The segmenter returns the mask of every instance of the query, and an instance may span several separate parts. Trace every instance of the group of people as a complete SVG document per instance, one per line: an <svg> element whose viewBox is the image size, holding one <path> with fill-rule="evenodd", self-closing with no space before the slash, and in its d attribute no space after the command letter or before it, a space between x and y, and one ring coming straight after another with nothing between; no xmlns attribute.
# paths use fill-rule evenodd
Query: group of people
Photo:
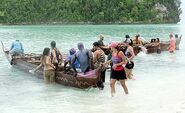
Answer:
<svg viewBox="0 0 185 113"><path fill-rule="evenodd" d="M59 49L56 48L56 43L57 42L53 41L49 44L51 45L51 49L47 47L45 48L44 48L41 58L41 64L34 69L30 71L34 72L41 68L41 67L45 67L43 68L44 72L44 81L46 84L55 82L55 70L57 69L58 65L61 65L62 63L63 57Z"/></svg>
<svg viewBox="0 0 185 113"><path fill-rule="evenodd" d="M166 49L171 53L175 52L175 50L179 50L179 45L182 35L179 37L178 34L175 34L175 39L172 33L171 35L170 33L169 38L169 45ZM150 44L154 44L155 47L156 43L158 48L157 49L157 53L161 53L161 47L159 38L155 38L157 39L151 39L151 40Z"/></svg>
<svg viewBox="0 0 185 113"><path fill-rule="evenodd" d="M132 39L131 39L128 37L126 37L126 40L128 40L128 39L132 41L134 46L147 47L147 46L152 47L150 46L157 47L157 51L156 51L158 54L161 53L161 49L165 50L164 49L168 50L170 53L172 53L176 50L179 50L179 44L181 40L182 35L180 36L177 35L179 34L175 34L173 37L173 34L170 34L169 37L169 46L166 48L162 48L160 43L161 43L159 38L152 38L150 42L146 41L144 38L140 37L139 33L138 35L137 35Z"/></svg>
<svg viewBox="0 0 185 113"><path fill-rule="evenodd" d="M115 92L115 84L117 80L120 82L122 87L123 87L125 94L128 94L128 89L126 84L125 81L128 77L128 79L133 79L132 68L127 68L128 63L130 63L133 59L135 57L134 50L132 46L133 46L133 41L131 40L129 35L127 35L125 36L126 40L124 42L126 46L126 50L124 51L120 50L117 42L112 42L109 46L111 49L110 55L107 56L112 56L108 58L108 60L103 63L106 67L106 65L111 65L110 83L111 91L111 95L114 96ZM100 36L100 40L97 42L102 42L99 45L103 46L104 46L103 42L103 38L104 37Z"/></svg>
<svg viewBox="0 0 185 113"><path fill-rule="evenodd" d="M30 70L33 72L37 71L39 68L43 67L44 73L43 72L45 84L46 83L51 83L55 82L55 71L60 64L61 66L63 62L64 63L64 69L66 69L67 65L71 67L74 71L75 75L79 72L84 73L84 74L92 69L97 69L101 64L103 67L101 71L101 78L99 82L98 80L97 86L101 89L105 88L104 87L106 69L106 65L111 64L112 66L111 70L110 83L112 97L114 95L115 91L115 84L116 80L119 80L126 94L128 94L128 89L124 81L128 78L132 79L132 72L128 68L127 75L126 72L124 64L125 66L129 60L131 62L135 55L132 46L132 42L128 40L125 42L127 46L127 49L125 53L124 53L118 49L118 43L114 42L113 41L110 45L111 51L111 55L112 57L108 60L106 60L106 57L104 52L101 48L101 46L104 46L103 39L105 38L102 36L100 36L100 40L92 44L94 52L85 48L83 43L78 43L77 45L78 51L77 51L73 48L70 49L67 58L63 61L63 56L59 49L56 46L56 42L52 41L50 44L51 47L49 49L48 47L44 48L41 58L40 65L35 68L36 69ZM13 42L12 46L9 52L10 52L11 55L24 55L24 50L22 44L19 40L15 40L17 41Z"/></svg>
<svg viewBox="0 0 185 113"><path fill-rule="evenodd" d="M170 33L169 38L170 36L169 44L168 48L167 48L170 53L172 53L176 50L179 50L179 45L182 35L179 37L176 33L175 35L175 39L172 33L171 35Z"/></svg>
<svg viewBox="0 0 185 113"><path fill-rule="evenodd" d="M120 82L122 87L123 87L125 94L128 94L128 90L127 86L125 82L126 79L133 79L132 68L134 67L129 68L129 62L130 64L131 62L133 66L133 60L135 56L133 45L143 45L143 41L140 40L139 35L136 35L135 39L132 40L129 35L124 36L126 39L122 42L126 45L126 49L127 50L123 51L118 48L118 43L114 42L112 42L109 46L110 50L111 48L110 57L106 61L105 52L101 49L104 45L105 46L103 42L104 38L101 34L100 36L100 40L97 41L92 44L93 48L93 51L89 50L85 48L83 43L78 43L77 45L78 51L75 50L77 49L71 48L67 57L63 62L63 57L63 56L59 49L56 48L56 42L54 41L53 40L50 44L51 48L46 47L43 51L40 65L36 68L31 71L35 72L36 71L43 66L44 72L44 79L45 83L50 83L55 82L55 71L59 65L63 65L61 64L64 63L63 67L66 72L68 70L65 70L67 66L71 67L74 71L74 76L76 76L78 72L84 73L84 74L89 71L98 68L101 64L103 67L101 73L101 77L100 81L98 81L97 85L100 89L104 89L105 75L107 65L111 65L110 82L111 91L111 95L114 96L115 92L115 84L117 80ZM13 42L9 52L12 55L22 55L24 54L24 50L22 44L19 40L15 40L17 41ZM168 48L170 52L174 52L175 45L175 41L172 34L171 36L170 34L170 45ZM150 41L153 41L150 43L156 42L160 43L159 42L159 38Z"/></svg>
<svg viewBox="0 0 185 113"><path fill-rule="evenodd" d="M172 33L171 35L170 33L169 38L169 45L166 49L171 53L175 52L175 50L179 50L179 45L182 35L179 37L176 33L175 35L175 39ZM149 43L153 44L157 44L158 49L157 47L157 53L161 53L161 47L159 38L155 38L157 39L151 39L151 42Z"/></svg>

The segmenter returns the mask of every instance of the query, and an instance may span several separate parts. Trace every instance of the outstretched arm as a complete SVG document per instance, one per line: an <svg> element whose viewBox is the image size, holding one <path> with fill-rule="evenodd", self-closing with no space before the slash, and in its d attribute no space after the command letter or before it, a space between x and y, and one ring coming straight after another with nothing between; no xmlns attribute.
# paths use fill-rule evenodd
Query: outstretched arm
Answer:
<svg viewBox="0 0 185 113"><path fill-rule="evenodd" d="M33 72L35 72L41 68L42 67L42 63L34 69L33 68Z"/></svg>

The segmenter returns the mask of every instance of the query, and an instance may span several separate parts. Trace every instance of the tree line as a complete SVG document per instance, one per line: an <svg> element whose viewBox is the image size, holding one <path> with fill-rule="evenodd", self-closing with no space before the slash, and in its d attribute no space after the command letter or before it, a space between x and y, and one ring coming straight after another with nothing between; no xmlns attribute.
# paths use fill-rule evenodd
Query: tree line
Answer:
<svg viewBox="0 0 185 113"><path fill-rule="evenodd" d="M85 23L102 24L113 23L176 23L180 21L179 15L181 14L180 4L180 0L1 0L0 9L0 23L11 24L26 24L49 23Z"/></svg>

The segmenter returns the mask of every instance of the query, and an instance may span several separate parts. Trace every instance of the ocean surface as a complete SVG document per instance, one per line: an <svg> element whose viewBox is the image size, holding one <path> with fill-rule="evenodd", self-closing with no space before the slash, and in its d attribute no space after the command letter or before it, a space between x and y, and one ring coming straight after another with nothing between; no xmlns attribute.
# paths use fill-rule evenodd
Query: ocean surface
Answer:
<svg viewBox="0 0 185 113"><path fill-rule="evenodd" d="M54 40L57 42L57 47L64 53L68 53L69 48L77 48L77 42L83 42L86 48L91 48L93 42L98 40L98 35L102 34L105 36L104 43L107 44L113 41L122 42L126 34L133 36L139 34L147 40L159 37L162 41L169 40L169 35L170 33L183 35L179 50L174 53L164 52L160 54L146 54L141 52L134 58L135 65L133 73L136 80L127 80L126 83L130 94L125 95L123 89L119 83L116 84L116 93L115 97L111 97L109 83L110 73L106 72L106 81L104 90L101 90L93 88L86 89L84 90L71 87L54 84L45 85L43 79L39 79L28 73L23 72L11 67L5 57L1 49L0 50L0 113L185 113L185 58L185 26L173 24L167 24L163 25L50 25L8 26L0 26L0 40L4 42L5 47L9 48L11 44L15 39L19 39L23 44L26 53L42 53L43 48L50 47L50 42Z"/></svg>

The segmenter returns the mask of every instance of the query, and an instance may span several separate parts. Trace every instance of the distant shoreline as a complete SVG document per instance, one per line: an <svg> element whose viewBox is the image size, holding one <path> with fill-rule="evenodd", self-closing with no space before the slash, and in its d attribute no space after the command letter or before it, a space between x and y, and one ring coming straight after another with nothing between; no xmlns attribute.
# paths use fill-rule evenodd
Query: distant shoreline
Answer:
<svg viewBox="0 0 185 113"><path fill-rule="evenodd" d="M146 24L179 24L177 23L157 23L153 22L155 23L149 22L131 22L133 23L129 22L124 22L126 23L120 22L107 22L101 23L87 22L24 22L20 23L0 23L0 25L137 25L141 24L139 25Z"/></svg>

